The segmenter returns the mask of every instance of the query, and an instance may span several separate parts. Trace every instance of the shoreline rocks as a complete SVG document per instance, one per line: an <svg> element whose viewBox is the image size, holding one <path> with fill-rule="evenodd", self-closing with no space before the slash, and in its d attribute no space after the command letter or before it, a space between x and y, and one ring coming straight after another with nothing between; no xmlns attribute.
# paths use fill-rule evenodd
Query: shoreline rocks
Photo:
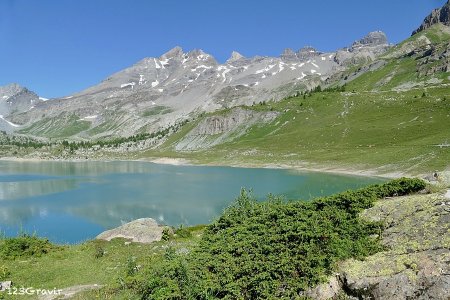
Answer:
<svg viewBox="0 0 450 300"><path fill-rule="evenodd" d="M439 193L424 195L416 195L380 200L371 208L362 213L363 218L370 221L382 221L386 226L381 236L382 242L387 249L366 258L362 261L351 259L340 263L337 274L330 278L330 282L318 286L305 293L314 299L412 299L450 299L450 251L450 202L444 201L445 196Z"/></svg>
<svg viewBox="0 0 450 300"><path fill-rule="evenodd" d="M96 237L96 239L109 241L115 238L123 238L131 240L132 242L143 243L150 243L161 240L163 235L163 230L168 227L159 225L154 219L150 218L141 218L122 225L116 228L109 230L103 232Z"/></svg>

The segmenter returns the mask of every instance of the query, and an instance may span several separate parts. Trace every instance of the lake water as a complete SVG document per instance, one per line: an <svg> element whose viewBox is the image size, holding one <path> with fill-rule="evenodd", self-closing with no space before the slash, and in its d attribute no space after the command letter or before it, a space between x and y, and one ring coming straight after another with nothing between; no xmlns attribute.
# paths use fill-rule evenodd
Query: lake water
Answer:
<svg viewBox="0 0 450 300"><path fill-rule="evenodd" d="M277 169L260 169L216 167L162 165L144 162L20 162L0 161L0 231L8 236L13 236L21 232L34 233L59 243L77 243L94 237L101 232L138 218L151 217L160 223L174 226L204 224L211 222L233 201L243 187L253 190L258 199L263 199L268 194L282 195L287 199L310 199L315 196L326 195L383 181L381 179L318 173L309 173Z"/></svg>

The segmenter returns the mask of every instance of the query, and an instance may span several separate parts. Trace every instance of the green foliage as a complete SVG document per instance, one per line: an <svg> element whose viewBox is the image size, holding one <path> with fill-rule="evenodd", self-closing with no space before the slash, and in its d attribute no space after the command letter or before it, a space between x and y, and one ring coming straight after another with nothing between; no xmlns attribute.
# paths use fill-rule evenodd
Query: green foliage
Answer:
<svg viewBox="0 0 450 300"><path fill-rule="evenodd" d="M138 270L138 266L136 262L136 257L130 257L127 259L126 268L126 275L128 276L132 276L136 274Z"/></svg>
<svg viewBox="0 0 450 300"><path fill-rule="evenodd" d="M176 236L182 238L187 238L192 237L192 234L189 229L181 225L180 226L177 230L176 228L175 232Z"/></svg>
<svg viewBox="0 0 450 300"><path fill-rule="evenodd" d="M176 255L172 248L165 256L162 261L156 261L147 272L145 281L139 282L137 286L134 287L138 293L142 295L142 299L193 299L198 298L203 299L207 299L206 297L202 297L202 293L196 289L196 284L197 278L194 277L185 258Z"/></svg>
<svg viewBox="0 0 450 300"><path fill-rule="evenodd" d="M99 258L103 257L105 254L105 250L102 246L98 245L96 245L94 251L94 257L98 259Z"/></svg>
<svg viewBox="0 0 450 300"><path fill-rule="evenodd" d="M416 192L426 187L422 180L403 178L379 185L373 185L359 190L346 192L308 202L284 202L278 198L270 196L266 202L257 202L251 194L243 190L237 199L223 214L217 221L207 227L199 244L193 251L186 255L179 255L171 248L167 248L163 261L153 265L147 272L146 281L138 282L135 287L144 299L287 299L298 298L302 291L323 281L333 272L338 261L350 258L361 259L383 249L378 240L383 227L381 223L365 221L358 217L361 211L372 206L377 199Z"/></svg>
<svg viewBox="0 0 450 300"><path fill-rule="evenodd" d="M5 280L9 279L8 278L11 274L10 270L5 266L4 265L0 265L0 281Z"/></svg>
<svg viewBox="0 0 450 300"><path fill-rule="evenodd" d="M48 239L44 239L33 236L26 234L19 235L21 236L10 238L5 238L0 241L0 258L5 259L13 259L21 257L38 257L61 248L57 246L50 243Z"/></svg>
<svg viewBox="0 0 450 300"><path fill-rule="evenodd" d="M171 234L169 228L168 229L167 227L163 229L162 234L162 238L160 238L164 241L166 241L170 240L172 235Z"/></svg>
<svg viewBox="0 0 450 300"><path fill-rule="evenodd" d="M4 131L0 131L0 145L10 145L15 146L19 148L30 148L37 149L45 147L43 146L48 146L48 144L41 141L39 141L29 137L19 136L9 135L5 132Z"/></svg>

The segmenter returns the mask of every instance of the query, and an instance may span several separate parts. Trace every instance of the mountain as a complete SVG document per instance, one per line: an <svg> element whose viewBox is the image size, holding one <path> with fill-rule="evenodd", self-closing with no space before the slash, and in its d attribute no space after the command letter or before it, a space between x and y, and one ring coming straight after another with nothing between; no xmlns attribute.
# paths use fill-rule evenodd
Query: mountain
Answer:
<svg viewBox="0 0 450 300"><path fill-rule="evenodd" d="M441 8L433 10L430 15L427 16L422 23L419 28L414 31L413 31L412 35L414 35L436 24L440 23L446 26L450 26L450 0L448 0L446 4Z"/></svg>
<svg viewBox="0 0 450 300"><path fill-rule="evenodd" d="M363 38L359 40L354 42L351 47L340 50L336 53L336 61L341 65L348 65L365 63L373 61L377 56L387 51L390 47L386 35L380 31L375 31L377 32L372 32Z"/></svg>
<svg viewBox="0 0 450 300"><path fill-rule="evenodd" d="M257 57L247 58L235 51L224 64L219 64L213 56L200 50L195 50L185 53L180 47L176 47L159 57L145 58L134 65L112 75L96 85L76 94L46 102L41 102L28 111L18 111L11 116L11 121L23 125L21 133L38 136L55 137L74 137L88 139L112 136L127 136L144 132L154 132L206 112L243 105L281 99L300 90L311 89L335 74L344 70L352 63L373 60L375 56L389 49L385 34L375 31L347 48L335 52L325 53L320 52L311 47L306 47L295 52L287 50L279 57Z"/></svg>
<svg viewBox="0 0 450 300"><path fill-rule="evenodd" d="M10 84L0 88L0 130L2 131L11 132L19 128L21 126L13 123L7 120L10 115L23 113L28 111L44 101L34 93L23 87L17 84Z"/></svg>
<svg viewBox="0 0 450 300"><path fill-rule="evenodd" d="M415 174L448 168L450 133L449 101L450 73L450 31L442 24L436 24L393 47L388 47L383 33L375 32L355 42L351 47L337 51L335 59L342 64L355 62L343 71L332 74L320 89L261 105L217 111L199 118L159 147L161 153L188 158L204 163L229 164L301 166L331 169L347 168L368 169L378 174L402 171ZM291 60L299 53L285 49L282 59ZM315 50L310 48L302 53L320 57ZM157 150L147 155L160 156Z"/></svg>

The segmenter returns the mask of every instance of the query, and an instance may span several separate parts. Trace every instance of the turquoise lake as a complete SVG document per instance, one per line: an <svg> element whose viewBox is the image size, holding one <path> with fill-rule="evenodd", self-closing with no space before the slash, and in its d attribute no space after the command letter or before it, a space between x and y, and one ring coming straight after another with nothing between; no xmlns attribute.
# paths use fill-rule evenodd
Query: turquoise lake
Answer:
<svg viewBox="0 0 450 300"><path fill-rule="evenodd" d="M288 200L308 200L316 196L326 195L383 181L382 179L321 173L300 172L291 170L218 167L161 165L147 162L24 162L0 161L0 231L7 236L14 236L21 232L34 233L58 243L76 243L93 238L101 232L138 218L149 217L154 218L159 223L174 226L204 224L211 222L236 198L242 188L252 189L256 197L262 200L269 194L282 195Z"/></svg>

